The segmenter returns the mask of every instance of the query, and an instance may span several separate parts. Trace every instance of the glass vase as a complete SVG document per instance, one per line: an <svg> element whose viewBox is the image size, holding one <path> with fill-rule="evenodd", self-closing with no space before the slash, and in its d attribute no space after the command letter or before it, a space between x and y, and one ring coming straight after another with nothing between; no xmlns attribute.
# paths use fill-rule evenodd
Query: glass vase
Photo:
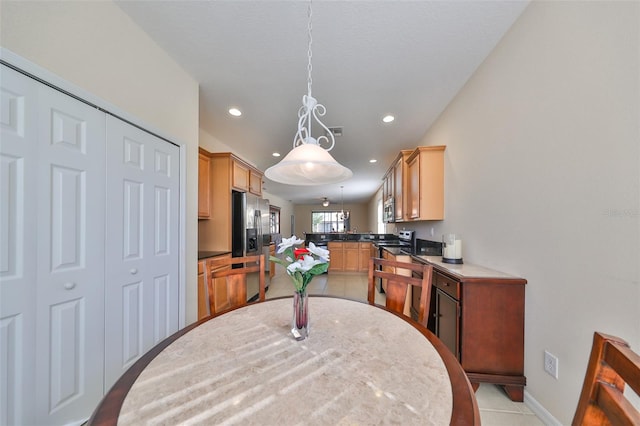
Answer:
<svg viewBox="0 0 640 426"><path fill-rule="evenodd" d="M301 291L295 291L293 297L293 308L292 329L291 331L296 340L303 340L307 338L309 334L309 324L308 299L308 295L306 289Z"/></svg>

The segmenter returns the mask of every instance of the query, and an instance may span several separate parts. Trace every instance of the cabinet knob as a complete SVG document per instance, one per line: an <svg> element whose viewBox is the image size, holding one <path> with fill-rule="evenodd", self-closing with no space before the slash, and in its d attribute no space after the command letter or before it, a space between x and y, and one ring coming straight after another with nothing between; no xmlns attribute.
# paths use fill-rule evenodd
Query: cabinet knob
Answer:
<svg viewBox="0 0 640 426"><path fill-rule="evenodd" d="M66 290L72 290L74 287L75 289L76 283L74 282L67 282L63 285Z"/></svg>
<svg viewBox="0 0 640 426"><path fill-rule="evenodd" d="M133 275L134 275L138 273L138 269L137 268L134 268L130 269L130 274Z"/></svg>

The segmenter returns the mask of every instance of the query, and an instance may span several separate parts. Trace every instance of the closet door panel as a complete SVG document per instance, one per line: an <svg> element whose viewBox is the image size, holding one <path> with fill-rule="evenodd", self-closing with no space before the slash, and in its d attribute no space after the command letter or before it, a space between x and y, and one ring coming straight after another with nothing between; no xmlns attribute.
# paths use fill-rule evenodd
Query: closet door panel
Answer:
<svg viewBox="0 0 640 426"><path fill-rule="evenodd" d="M109 174L107 180L107 200L110 210L107 220L106 318L106 360L105 389L109 388L128 367L158 342L178 330L178 278L179 148L148 133L140 130L114 117L107 116L107 134L108 146L107 159Z"/></svg>
<svg viewBox="0 0 640 426"><path fill-rule="evenodd" d="M37 152L36 145L37 135L35 123L37 119L37 83L9 68L1 65L0 70L0 424L35 424L35 412L28 402L32 399L35 391L36 315L36 278L35 259L37 237L36 222L36 190Z"/></svg>
<svg viewBox="0 0 640 426"><path fill-rule="evenodd" d="M105 182L105 116L102 112L44 85L38 85L38 151L40 156L37 170L38 196L37 222L38 226L37 271L37 330L36 373L39 383L36 389L36 396L38 417L50 423L62 423L81 419L87 415L87 407L95 406L101 398L103 390L102 379L104 352L104 242L105 208L104 188Z"/></svg>

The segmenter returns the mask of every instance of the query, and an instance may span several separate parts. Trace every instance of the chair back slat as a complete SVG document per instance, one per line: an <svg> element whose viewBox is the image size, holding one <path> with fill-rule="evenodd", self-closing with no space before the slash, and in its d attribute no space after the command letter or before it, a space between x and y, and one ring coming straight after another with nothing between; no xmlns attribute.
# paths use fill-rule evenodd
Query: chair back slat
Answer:
<svg viewBox="0 0 640 426"><path fill-rule="evenodd" d="M368 301L371 305L375 304L375 278L381 278L387 280L386 291L386 307L391 310L398 313L403 314L405 310L405 304L407 300L407 294L413 287L417 287L421 289L418 317L418 322L426 327L427 323L429 311L431 292L432 271L433 269L431 265L404 262L388 260L380 258L371 257L369 261L368 282ZM405 270L409 270L412 274L408 276L402 274L390 272L381 269L385 267L390 268L394 271ZM414 272L417 276L413 276Z"/></svg>
<svg viewBox="0 0 640 426"><path fill-rule="evenodd" d="M247 274L258 273L259 290L258 299L259 303L266 299L265 256L261 255L238 257L214 258L207 264L207 274L210 274L207 281L210 315L216 316L227 311L247 304Z"/></svg>
<svg viewBox="0 0 640 426"><path fill-rule="evenodd" d="M640 411L631 404L624 394L626 383L636 394L640 395L640 356L631 350L627 342L617 337L595 332L590 356L581 393L572 424L573 426L584 425L640 425Z"/></svg>

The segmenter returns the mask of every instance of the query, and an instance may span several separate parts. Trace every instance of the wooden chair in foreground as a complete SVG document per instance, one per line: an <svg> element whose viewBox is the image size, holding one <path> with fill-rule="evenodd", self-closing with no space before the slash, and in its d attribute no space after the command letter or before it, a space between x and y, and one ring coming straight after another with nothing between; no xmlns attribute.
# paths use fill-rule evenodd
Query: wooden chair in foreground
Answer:
<svg viewBox="0 0 640 426"><path fill-rule="evenodd" d="M207 262L207 269L206 273L210 275L207 281L208 293L210 309L210 315L216 316L231 309L247 304L247 275L253 273L258 273L257 278L259 282L259 302L264 302L266 289L265 282L265 256L261 254L252 256L238 257L214 258ZM243 267L233 268L232 265L242 264Z"/></svg>
<svg viewBox="0 0 640 426"><path fill-rule="evenodd" d="M386 307L396 313L403 314L409 285L422 288L418 315L418 322L422 325L426 327L429 313L433 267L430 265L393 261L379 258L371 257L369 261L368 282L368 300L369 304L375 304L375 278L387 279L386 300ZM412 276L401 275L394 273L384 271L384 267L396 269L403 269L412 271ZM421 274L422 278L414 277L413 272Z"/></svg>
<svg viewBox="0 0 640 426"><path fill-rule="evenodd" d="M631 350L627 342L617 337L595 332L592 348L580 397L572 424L573 426L584 425L640 425L640 413L623 394L626 383L640 396L640 356Z"/></svg>

